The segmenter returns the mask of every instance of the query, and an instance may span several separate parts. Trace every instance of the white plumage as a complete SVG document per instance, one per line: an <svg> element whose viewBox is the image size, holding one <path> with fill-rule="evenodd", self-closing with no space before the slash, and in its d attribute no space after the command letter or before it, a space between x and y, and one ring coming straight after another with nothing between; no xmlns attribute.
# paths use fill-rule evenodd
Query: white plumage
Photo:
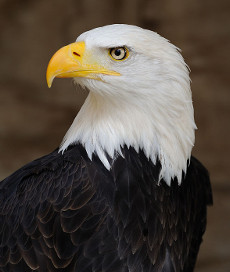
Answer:
<svg viewBox="0 0 230 272"><path fill-rule="evenodd" d="M194 117L190 86L189 71L178 49L157 33L134 26L117 24L97 28L84 33L78 37L77 41L84 41L86 46L86 52L91 60L101 64L103 68L115 71L122 75L116 76L100 74L96 75L102 80L96 80L88 78L77 77L73 80L78 84L90 90L89 94L84 104L66 135L60 148L62 152L71 144L79 142L84 145L90 158L95 151L107 169L111 168L105 154L116 160L116 154L121 153L120 148L125 145L132 146L137 150L143 149L147 157L154 162L158 156L162 166L160 176L170 185L171 178L177 177L179 183L181 182L182 172L186 172L187 165L194 142L194 132L196 128ZM109 48L119 47L124 45L129 51L129 57L123 61L113 61L108 53Z"/></svg>

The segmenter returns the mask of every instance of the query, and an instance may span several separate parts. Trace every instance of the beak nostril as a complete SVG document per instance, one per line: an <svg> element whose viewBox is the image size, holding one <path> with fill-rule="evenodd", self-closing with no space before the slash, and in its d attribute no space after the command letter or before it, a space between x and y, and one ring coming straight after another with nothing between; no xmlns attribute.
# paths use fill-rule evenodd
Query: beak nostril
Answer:
<svg viewBox="0 0 230 272"><path fill-rule="evenodd" d="M73 52L73 54L79 57L80 57L80 54L76 53L78 52Z"/></svg>

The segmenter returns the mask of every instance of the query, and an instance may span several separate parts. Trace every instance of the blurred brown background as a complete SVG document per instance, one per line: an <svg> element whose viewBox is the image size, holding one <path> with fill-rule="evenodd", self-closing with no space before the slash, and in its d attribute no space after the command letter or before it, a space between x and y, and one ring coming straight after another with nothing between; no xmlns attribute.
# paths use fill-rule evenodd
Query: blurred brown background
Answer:
<svg viewBox="0 0 230 272"><path fill-rule="evenodd" d="M230 185L229 181L230 171L229 157L230 149L230 128L229 124L230 108L229 72L230 68L230 0L174 0L94 0L42 0L38 1L22 0L0 0L0 137L0 179L5 177L24 164L55 149L59 144L84 100L86 93L80 90L76 91L71 80L55 80L51 90L47 88L45 77L46 66L52 54L62 46L74 41L79 34L85 31L105 24L120 23L135 24L156 31L182 49L182 53L191 70L192 86L196 121L199 129L196 133L196 143L193 154L199 158L210 171L213 188L215 205L208 212L208 226L201 249L196 269L197 272L230 272Z"/></svg>

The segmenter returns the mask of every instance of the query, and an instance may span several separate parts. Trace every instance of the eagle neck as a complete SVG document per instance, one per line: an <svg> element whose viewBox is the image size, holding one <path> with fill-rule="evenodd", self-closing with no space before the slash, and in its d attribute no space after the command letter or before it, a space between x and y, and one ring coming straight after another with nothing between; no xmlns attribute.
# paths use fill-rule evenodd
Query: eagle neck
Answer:
<svg viewBox="0 0 230 272"><path fill-rule="evenodd" d="M70 145L80 143L84 146L89 157L91 160L93 153L97 155L108 170L110 166L111 159L115 160L118 155L122 155L122 146L133 147L136 151L143 150L147 158L155 164L158 158L162 167L159 179L164 179L169 186L172 179L176 177L180 184L182 177L182 171L186 172L187 166L187 161L189 160L194 140L194 120L184 120L186 116L183 116L183 122L176 120L171 120L161 112L162 116L159 117L160 110L152 110L150 100L149 104L143 105L142 101L128 100L125 96L115 97L109 95L90 92L86 100L67 133L64 138L60 150L63 152ZM177 121L176 125L172 124ZM185 121L186 125L182 126Z"/></svg>

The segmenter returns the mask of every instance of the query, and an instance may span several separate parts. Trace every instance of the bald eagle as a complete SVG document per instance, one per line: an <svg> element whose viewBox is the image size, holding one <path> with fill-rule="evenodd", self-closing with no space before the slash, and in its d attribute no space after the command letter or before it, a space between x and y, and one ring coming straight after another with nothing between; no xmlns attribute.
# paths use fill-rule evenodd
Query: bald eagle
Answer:
<svg viewBox="0 0 230 272"><path fill-rule="evenodd" d="M202 237L206 227L206 219L207 205L212 203L211 188L207 171L198 160L191 156L191 151L194 144L194 134L195 126L188 69L177 48L155 32L131 25L110 25L91 30L80 35L75 42L62 48L51 58L47 70L47 81L49 88L55 77L72 77L77 84L89 90L88 97L67 133L60 147L49 154L25 165L0 183L0 271L7 272L23 271L108 272L188 272L193 271Z"/></svg>

